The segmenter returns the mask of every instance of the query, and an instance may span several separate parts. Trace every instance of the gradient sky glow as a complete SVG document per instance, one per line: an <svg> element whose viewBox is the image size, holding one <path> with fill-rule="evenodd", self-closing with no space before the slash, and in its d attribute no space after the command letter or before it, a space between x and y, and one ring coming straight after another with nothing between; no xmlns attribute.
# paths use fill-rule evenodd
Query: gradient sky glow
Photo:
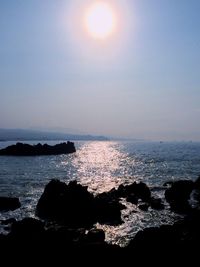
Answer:
<svg viewBox="0 0 200 267"><path fill-rule="evenodd" d="M200 0L106 0L113 8L118 20L118 28L113 36L103 41L92 39L84 29L83 24L84 12L93 0L0 0L0 128L53 128L58 127L78 129L86 133L120 136L126 137L171 140L200 140L200 15Z"/></svg>

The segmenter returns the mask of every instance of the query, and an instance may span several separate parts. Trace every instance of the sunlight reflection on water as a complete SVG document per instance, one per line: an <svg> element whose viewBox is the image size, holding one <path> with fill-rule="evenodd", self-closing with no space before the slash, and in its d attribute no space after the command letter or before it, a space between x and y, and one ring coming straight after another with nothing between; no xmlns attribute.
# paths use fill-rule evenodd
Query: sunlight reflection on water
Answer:
<svg viewBox="0 0 200 267"><path fill-rule="evenodd" d="M116 188L121 184L129 184L135 181L143 180L148 171L146 171L144 162L132 154L131 157L127 152L123 151L123 145L116 142L87 142L78 150L75 157L73 157L71 164L76 170L76 179L83 185L88 186L89 190L95 194L108 191L115 187ZM96 227L104 230L105 232L107 241L122 246L126 245L133 236L139 231L147 227L160 225L162 223L173 223L176 217L174 213L173 215L169 210L159 211L155 211L151 209L148 211L143 212L136 206L122 199L121 202L128 208L122 211L122 219L124 223L118 226L101 225L97 223ZM150 160L150 169L154 163ZM141 172L141 174L136 173L139 168ZM63 161L62 164L68 164Z"/></svg>
<svg viewBox="0 0 200 267"><path fill-rule="evenodd" d="M127 156L115 147L119 144L113 142L90 142L92 143L87 143L81 147L76 156L71 163L77 168L77 178L81 184L89 186L90 191L101 193L100 192L108 191L114 187L116 187L124 181L124 177L126 174L126 166L125 161Z"/></svg>

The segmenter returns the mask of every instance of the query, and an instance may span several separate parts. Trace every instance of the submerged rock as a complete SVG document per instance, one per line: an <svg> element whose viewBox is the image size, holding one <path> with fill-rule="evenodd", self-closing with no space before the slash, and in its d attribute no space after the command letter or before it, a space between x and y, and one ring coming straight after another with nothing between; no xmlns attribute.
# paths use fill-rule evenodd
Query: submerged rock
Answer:
<svg viewBox="0 0 200 267"><path fill-rule="evenodd" d="M36 145L32 145L20 143L18 143L15 145L8 146L7 148L3 149L0 150L0 155L19 156L29 156L48 155L53 155L66 154L76 152L76 150L73 142L69 142L69 140L66 144L65 142L63 143L57 144L53 146L46 144L43 145L39 143Z"/></svg>

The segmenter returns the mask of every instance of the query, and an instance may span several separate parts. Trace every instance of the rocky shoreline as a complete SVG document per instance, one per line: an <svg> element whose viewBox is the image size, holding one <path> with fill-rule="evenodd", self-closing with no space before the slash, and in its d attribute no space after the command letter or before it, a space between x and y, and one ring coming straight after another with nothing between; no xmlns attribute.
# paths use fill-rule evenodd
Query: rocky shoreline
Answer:
<svg viewBox="0 0 200 267"><path fill-rule="evenodd" d="M161 251L167 253L172 253L180 251L187 251L194 250L200 240L200 176L195 182L187 180L183 180L167 183L165 193L165 198L173 212L184 214L184 218L180 220L172 225L162 225L158 227L147 228L137 233L127 246L123 248L116 245L109 244L105 242L105 234L103 230L93 227L97 222L102 224L117 225L123 223L121 216L121 210L126 208L119 200L123 198L136 205L142 210L146 210L150 207L153 209L161 210L165 208L162 199L152 197L151 192L147 185L141 182L128 185L122 185L107 192L95 196L88 191L87 187L81 185L74 181L66 184L58 180L51 180L46 186L38 202L35 213L38 219L28 218L18 221L12 218L1 222L9 231L8 235L0 234L0 241L1 250L11 252L20 249L25 250L29 247L33 247L37 252L46 250L52 251L54 256L61 253L63 256L70 251L77 253L91 251L98 254L101 252L116 256L136 257L137 255ZM10 209L13 209L13 201L7 200L0 198L0 204L1 210L8 210L11 202ZM16 208L19 208L19 202L15 198Z"/></svg>

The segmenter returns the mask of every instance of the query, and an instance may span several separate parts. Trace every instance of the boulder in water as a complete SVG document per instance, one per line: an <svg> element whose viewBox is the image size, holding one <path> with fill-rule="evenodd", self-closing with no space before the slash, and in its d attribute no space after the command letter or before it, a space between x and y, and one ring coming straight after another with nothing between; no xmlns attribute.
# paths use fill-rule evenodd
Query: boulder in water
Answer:
<svg viewBox="0 0 200 267"><path fill-rule="evenodd" d="M69 140L66 144L65 142L63 143L57 144L53 146L46 144L43 145L39 143L36 145L32 145L28 144L18 143L15 145L8 146L7 148L3 149L0 150L0 155L13 156L29 156L48 155L53 155L66 154L76 152L76 150L73 142L69 142Z"/></svg>

